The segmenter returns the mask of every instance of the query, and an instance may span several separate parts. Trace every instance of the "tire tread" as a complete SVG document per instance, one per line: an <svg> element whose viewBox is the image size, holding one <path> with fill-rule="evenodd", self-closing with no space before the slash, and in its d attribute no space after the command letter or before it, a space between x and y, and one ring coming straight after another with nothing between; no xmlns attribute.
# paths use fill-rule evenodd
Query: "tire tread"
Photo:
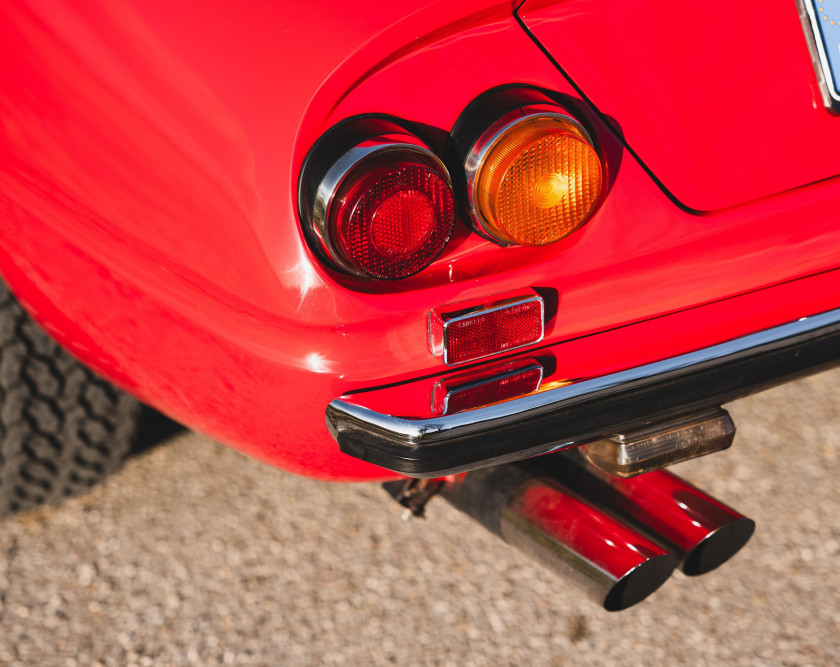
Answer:
<svg viewBox="0 0 840 667"><path fill-rule="evenodd" d="M65 497L83 492L117 470L129 453L139 417L140 403L85 367L57 344L30 318L5 285L0 282L0 515L32 508L44 503L57 503Z"/></svg>

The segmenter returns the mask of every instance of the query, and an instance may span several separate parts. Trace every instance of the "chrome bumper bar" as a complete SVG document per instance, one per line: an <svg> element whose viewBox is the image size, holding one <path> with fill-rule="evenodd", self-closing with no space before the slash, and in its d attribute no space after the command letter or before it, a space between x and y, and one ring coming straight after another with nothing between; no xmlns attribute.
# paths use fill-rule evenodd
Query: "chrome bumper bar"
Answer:
<svg viewBox="0 0 840 667"><path fill-rule="evenodd" d="M427 419L406 419L383 414L340 399L333 400L325 411L328 428L344 453L411 477L435 477L522 459L579 445L652 422L714 406L840 364L840 308L672 358L474 410Z"/></svg>

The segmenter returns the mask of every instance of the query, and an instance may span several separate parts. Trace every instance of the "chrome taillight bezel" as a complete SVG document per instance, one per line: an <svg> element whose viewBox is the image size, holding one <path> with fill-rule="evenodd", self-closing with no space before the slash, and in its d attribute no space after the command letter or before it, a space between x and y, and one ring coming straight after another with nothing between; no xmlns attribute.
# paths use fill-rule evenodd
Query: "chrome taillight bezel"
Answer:
<svg viewBox="0 0 840 667"><path fill-rule="evenodd" d="M332 211L336 203L336 197L347 180L371 161L387 156L396 158L402 156L408 161L427 167L436 173L452 191L452 182L449 172L443 162L427 147L415 138L408 135L374 137L352 147L339 157L326 172L315 189L311 209L311 216L302 223L309 226L309 237L314 240L314 249L322 260L347 274L364 279L377 279L347 260L337 247L330 225ZM451 228L446 241L452 236ZM396 279L410 277L406 275Z"/></svg>

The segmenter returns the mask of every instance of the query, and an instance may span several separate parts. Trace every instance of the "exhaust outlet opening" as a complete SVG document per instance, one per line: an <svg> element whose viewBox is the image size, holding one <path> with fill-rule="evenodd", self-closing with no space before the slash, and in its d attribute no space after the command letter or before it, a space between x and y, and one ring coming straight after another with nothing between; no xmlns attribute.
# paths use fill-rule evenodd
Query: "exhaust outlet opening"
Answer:
<svg viewBox="0 0 840 667"><path fill-rule="evenodd" d="M604 609L611 612L624 610L642 601L661 586L671 575L675 567L675 560L672 555L668 554L649 559L629 572L613 586L603 602Z"/></svg>
<svg viewBox="0 0 840 667"><path fill-rule="evenodd" d="M686 554L681 567L682 572L689 576L698 576L712 571L727 561L745 546L755 531L755 521L746 517L737 517L713 531L690 551Z"/></svg>

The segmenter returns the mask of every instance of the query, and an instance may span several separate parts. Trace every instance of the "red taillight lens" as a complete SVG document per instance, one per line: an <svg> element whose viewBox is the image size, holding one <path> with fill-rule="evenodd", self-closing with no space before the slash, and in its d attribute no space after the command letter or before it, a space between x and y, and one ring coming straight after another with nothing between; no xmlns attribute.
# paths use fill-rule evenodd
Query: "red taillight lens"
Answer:
<svg viewBox="0 0 840 667"><path fill-rule="evenodd" d="M430 316L430 343L433 353L442 358L447 365L461 364L518 348L538 342L542 339L544 331L544 308L542 299L533 291L525 290L508 297L467 304L456 304L434 310Z"/></svg>
<svg viewBox="0 0 840 667"><path fill-rule="evenodd" d="M451 188L447 179L430 165L407 159L407 155L390 151L357 166L345 179L337 194L330 212L330 228L333 232L336 249L349 264L369 276L387 280L403 278L419 272L428 265L442 252L452 233L455 207Z"/></svg>
<svg viewBox="0 0 840 667"><path fill-rule="evenodd" d="M388 280L404 278L419 272L433 262L445 248L454 228L455 204L450 179L443 164L426 148L416 144L395 142L383 137L354 147L335 162L319 184L312 212L312 230L326 256L341 269L360 276Z"/></svg>

